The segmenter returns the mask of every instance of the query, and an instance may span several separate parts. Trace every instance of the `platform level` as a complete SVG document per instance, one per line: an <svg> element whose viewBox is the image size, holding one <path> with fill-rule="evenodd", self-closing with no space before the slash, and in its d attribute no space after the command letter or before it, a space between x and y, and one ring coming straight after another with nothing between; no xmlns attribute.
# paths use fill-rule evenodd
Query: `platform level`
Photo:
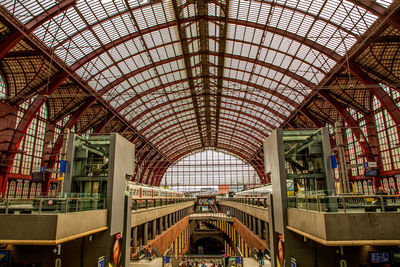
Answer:
<svg viewBox="0 0 400 267"><path fill-rule="evenodd" d="M198 220L202 221L215 220L219 220L233 222L233 218L230 216L228 216L224 213L194 213L196 214L191 214L189 217L190 220Z"/></svg>

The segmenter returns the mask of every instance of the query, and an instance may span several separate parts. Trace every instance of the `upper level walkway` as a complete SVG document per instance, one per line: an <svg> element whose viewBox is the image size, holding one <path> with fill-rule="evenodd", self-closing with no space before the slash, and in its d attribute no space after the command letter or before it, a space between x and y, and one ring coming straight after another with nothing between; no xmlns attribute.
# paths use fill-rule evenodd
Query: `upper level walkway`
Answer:
<svg viewBox="0 0 400 267"><path fill-rule="evenodd" d="M233 222L233 218L223 213L194 213L196 214L191 214L189 217L190 220L199 220L204 221L215 220L219 220L224 221Z"/></svg>
<svg viewBox="0 0 400 267"><path fill-rule="evenodd" d="M288 202L289 207L287 210L288 229L327 246L372 245L400 245L400 230L397 223L400 219L400 201L399 196L368 196L311 196L289 197ZM218 199L218 204L225 207L225 209L233 209L230 213L234 215L239 211L263 220L269 222L268 215L273 213L267 203L265 197L257 198L222 198Z"/></svg>

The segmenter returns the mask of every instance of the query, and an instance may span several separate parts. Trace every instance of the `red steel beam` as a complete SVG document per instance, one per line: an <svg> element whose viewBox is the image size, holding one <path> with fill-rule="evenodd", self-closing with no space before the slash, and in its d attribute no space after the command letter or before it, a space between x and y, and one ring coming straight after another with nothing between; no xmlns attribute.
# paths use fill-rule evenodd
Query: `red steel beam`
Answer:
<svg viewBox="0 0 400 267"><path fill-rule="evenodd" d="M173 123L164 128L162 128L154 130L152 135L147 138L150 140L152 140L160 134L161 134L165 131L175 127L177 123ZM266 133L261 130L253 127L246 123L241 123L241 125L244 125L246 129L252 129L250 130L256 131L261 135L266 135L264 134ZM221 119L232 122L236 122L236 121L230 118L227 118L225 117ZM192 121L192 118L187 119L180 122L183 124L184 124L187 122ZM247 119L243 119L246 121L254 123L255 122ZM248 132L244 132L248 135L251 134ZM231 115L228 113L223 113L229 115ZM246 116L247 116L247 114L242 114ZM189 109L185 111L191 110L192 109ZM254 116L253 116L254 118L258 118ZM184 111L180 111L183 112L185 112ZM251 116L253 115L248 115L250 116ZM272 126L271 129L273 128Z"/></svg>
<svg viewBox="0 0 400 267"><path fill-rule="evenodd" d="M240 154L240 158L246 161L249 159L245 157L246 154L251 155L251 152L256 150L249 147L242 144L244 143L238 142L238 141L233 144L228 144L233 140L221 136L220 140L228 141L225 144L221 142L221 145L233 146L231 147L236 149L229 150L229 152L235 151L243 153L244 154ZM169 149L164 151L166 153L165 154L169 155L171 151L176 150L181 150L184 148L178 149L179 148L186 145L192 141L194 141L198 140L195 135L197 133L192 134L188 135L188 137L194 136L195 137L191 139L178 141L177 139L171 141L177 141L172 148ZM167 148L169 144L160 147L161 151L163 148ZM238 146L234 146L237 145L238 143ZM247 150L243 149L246 148ZM239 139L242 140L244 139Z"/></svg>
<svg viewBox="0 0 400 267"><path fill-rule="evenodd" d="M282 120L285 121L286 117L277 111L262 103L255 101L234 96L224 95L223 97L227 99L237 100L238 101L242 101L252 105L257 106L275 115ZM154 111L170 104L186 100L190 98L192 96L187 96L185 97L177 98L168 102L165 102L158 105L150 108L130 120L130 123L133 124L140 119L149 112ZM280 121L276 120L276 122L280 123Z"/></svg>
<svg viewBox="0 0 400 267"><path fill-rule="evenodd" d="M367 140L363 133L358 124L350 114L347 110L345 106L338 102L326 91L322 90L318 91L318 92L325 100L329 102L332 106L341 116L351 128L352 133L354 134L363 150L364 154L368 161L375 161L375 156L374 156Z"/></svg>
<svg viewBox="0 0 400 267"><path fill-rule="evenodd" d="M54 6L35 17L24 26L24 31L27 35L31 33L41 25L43 24L60 13L63 12L76 4L77 0L63 0L58 4ZM16 45L22 40L24 39L24 34L15 28L12 33L6 38L0 42L0 60Z"/></svg>
<svg viewBox="0 0 400 267"><path fill-rule="evenodd" d="M237 20L229 18L228 17L227 22L231 24L245 26L263 30L266 28L266 31L288 38L303 44L323 54L336 61L340 61L343 57L326 47L315 42L311 40L285 30L269 26L267 27L263 25L246 21ZM74 63L71 67L73 69L78 69L86 63L99 56L108 50L117 46L127 41L131 41L133 39L154 31L158 31L165 28L171 27L176 25L176 21L169 21L169 22L141 30L141 34L137 32L132 33L120 38L105 45L93 51L87 55L83 57ZM204 19L208 21L213 21L220 22L225 19L220 17L214 16L207 16L204 18L197 16L188 18L183 18L181 23L187 23Z"/></svg>
<svg viewBox="0 0 400 267"><path fill-rule="evenodd" d="M351 73L365 85L371 93L375 95L377 99L381 102L382 105L388 112L397 126L398 133L400 131L400 111L398 107L391 96L389 96L377 82L368 76L368 74L363 71L355 62L349 62L349 66Z"/></svg>
<svg viewBox="0 0 400 267"><path fill-rule="evenodd" d="M13 163L18 147L24 136L30 124L40 109L47 99L47 95L51 95L66 79L68 76L66 72L61 72L51 81L47 89L47 90L42 91L40 95L36 97L36 98L26 111L23 116L17 128L9 145L7 155L7 160L3 164L5 165L5 169L2 174L5 175L6 179L4 179L3 183L7 181L9 173Z"/></svg>
<svg viewBox="0 0 400 267"><path fill-rule="evenodd" d="M258 117L249 113L244 113L237 110L225 107L222 109L230 112L223 114L228 115L232 115L232 113L235 113L239 115L244 115L255 120L259 123L263 125L267 128L271 128L272 129L276 127L274 126L267 121L266 120L262 120ZM153 127L157 124L166 123L173 120L164 121L172 117L172 115L167 115L149 124L140 131L144 134L151 128ZM256 110L249 108L252 112L254 112L260 115L260 116L264 114L263 113L257 110ZM192 110L191 108L187 108L189 109L180 110L179 112L184 114L185 113ZM252 121L246 118L245 119L245 120L250 122Z"/></svg>
<svg viewBox="0 0 400 267"><path fill-rule="evenodd" d="M168 145L172 143L174 141L180 138L180 136L176 137L178 138L173 138L173 136L179 133L179 129L178 131L173 132L168 135L160 140L155 144L157 146L161 144L166 144ZM241 140L244 143L248 143L249 145L249 147L253 146L255 147L254 151L255 150L258 148L257 144L254 143L250 140L245 138L241 136L235 135L231 135L232 140L234 138ZM193 134L188 134L187 137L189 137L197 133L195 132L191 133ZM193 127L186 127L188 128L184 128L183 130L191 129ZM165 147L165 145L164 146L160 146L160 149ZM224 127L228 128L230 127L228 127L224 125ZM166 140L170 141L169 143L167 142L166 141ZM229 137L229 133L224 135L228 135ZM231 128L229 129L233 129L235 128Z"/></svg>
<svg viewBox="0 0 400 267"><path fill-rule="evenodd" d="M160 85L152 88L134 96L134 97L130 98L115 110L120 113L123 110L131 104L145 96L146 96L155 92L164 88ZM298 107L298 103L292 100L288 97L281 94L278 91L263 87L263 86L252 83L249 83L253 88L258 89L261 91L266 92L286 102L290 105L294 107ZM245 84L245 82L244 81L228 77L222 77L223 80L237 83L241 84ZM172 86L178 84L183 83L187 81L186 77L185 79L178 80L168 83L164 84L164 86ZM288 107L283 106L285 105L277 104L279 105L283 108L291 112L292 111L288 109ZM157 97L161 97L163 96L159 96Z"/></svg>

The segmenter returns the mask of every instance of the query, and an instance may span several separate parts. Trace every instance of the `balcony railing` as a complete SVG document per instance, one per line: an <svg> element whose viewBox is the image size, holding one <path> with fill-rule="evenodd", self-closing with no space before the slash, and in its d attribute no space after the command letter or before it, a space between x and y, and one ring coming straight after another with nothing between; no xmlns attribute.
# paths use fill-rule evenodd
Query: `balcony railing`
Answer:
<svg viewBox="0 0 400 267"><path fill-rule="evenodd" d="M32 214L37 215L43 214L66 213L84 211L101 209L105 209L105 202L103 198L97 196L95 197L74 197L70 198L56 197L44 197L25 199L15 199L9 198L0 200L0 214Z"/></svg>
<svg viewBox="0 0 400 267"><path fill-rule="evenodd" d="M160 207L170 205L183 203L193 201L196 199L192 198L155 198L147 199L137 198L133 198L132 201L132 210L137 211L135 210L144 209L158 207Z"/></svg>
<svg viewBox="0 0 400 267"><path fill-rule="evenodd" d="M346 213L361 212L395 212L400 211L400 195L358 195L320 196L316 195L310 196L304 195L302 196L292 196L288 198L288 207L293 208L323 212L342 212Z"/></svg>

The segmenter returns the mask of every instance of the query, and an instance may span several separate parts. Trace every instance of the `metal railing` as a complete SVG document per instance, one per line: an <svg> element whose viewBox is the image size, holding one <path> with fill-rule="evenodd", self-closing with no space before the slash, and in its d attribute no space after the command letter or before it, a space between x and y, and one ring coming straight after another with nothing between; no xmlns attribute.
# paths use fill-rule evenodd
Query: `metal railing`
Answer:
<svg viewBox="0 0 400 267"><path fill-rule="evenodd" d="M51 197L39 197L41 198L19 199L8 198L0 200L0 214L13 214L17 213L22 214L36 214L62 213L66 213L84 211L101 209L105 209L105 202L103 198L97 197L77 197L73 198Z"/></svg>
<svg viewBox="0 0 400 267"><path fill-rule="evenodd" d="M323 212L342 212L346 213L355 212L393 212L400 211L400 195L366 195L324 196L312 195L314 196L301 195L299 196L292 196L288 198L288 207L293 208Z"/></svg>
<svg viewBox="0 0 400 267"><path fill-rule="evenodd" d="M288 207L293 208L316 211L323 212L389 212L400 211L400 195L339 195L335 196L317 195L314 194L310 195L306 195L288 196ZM218 201L228 201L256 207L268 208L266 197L231 197L229 198L218 198Z"/></svg>
<svg viewBox="0 0 400 267"><path fill-rule="evenodd" d="M136 198L132 198L132 210L135 211L141 209L145 209L164 206L183 203L193 201L196 199L192 198L154 198L148 199Z"/></svg>
<svg viewBox="0 0 400 267"><path fill-rule="evenodd" d="M226 198L218 198L217 201L230 201L242 204L254 206L264 208L268 208L267 201L267 197L230 197Z"/></svg>

